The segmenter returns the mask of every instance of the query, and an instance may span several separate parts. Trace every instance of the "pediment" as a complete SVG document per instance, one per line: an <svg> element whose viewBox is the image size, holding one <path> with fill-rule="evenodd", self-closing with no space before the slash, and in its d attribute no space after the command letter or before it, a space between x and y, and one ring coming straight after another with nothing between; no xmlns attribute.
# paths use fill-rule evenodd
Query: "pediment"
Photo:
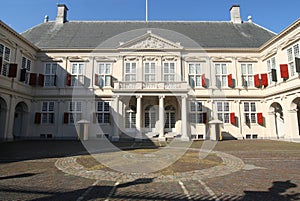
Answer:
<svg viewBox="0 0 300 201"><path fill-rule="evenodd" d="M184 48L178 43L175 43L151 33L148 33L140 37L138 37L125 43L120 43L119 49L147 49L145 50L154 49L180 49Z"/></svg>

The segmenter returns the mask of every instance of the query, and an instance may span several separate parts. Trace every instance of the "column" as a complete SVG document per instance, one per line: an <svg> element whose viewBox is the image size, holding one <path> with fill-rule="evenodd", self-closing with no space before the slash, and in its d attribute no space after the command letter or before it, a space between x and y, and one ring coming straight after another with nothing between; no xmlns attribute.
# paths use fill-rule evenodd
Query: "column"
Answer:
<svg viewBox="0 0 300 201"><path fill-rule="evenodd" d="M181 97L181 107L182 105L181 112L181 129L182 133L181 138L182 141L189 141L189 138L187 134L187 102L186 98L187 98L185 95Z"/></svg>
<svg viewBox="0 0 300 201"><path fill-rule="evenodd" d="M136 116L136 126L137 132L135 140L137 141L141 141L142 139L141 123L141 102L142 96L140 95L135 97L137 98L137 108L135 109L137 109L136 113L137 111Z"/></svg>
<svg viewBox="0 0 300 201"><path fill-rule="evenodd" d="M295 110L287 110L287 112L284 119L286 131L285 138L290 140L291 141L298 141L299 143L300 138L298 130L299 130L298 125L298 120L297 109L293 109Z"/></svg>
<svg viewBox="0 0 300 201"><path fill-rule="evenodd" d="M114 123L113 128L112 141L118 141L119 139L120 132L119 131L119 115L120 117L119 110L119 96L114 96L114 111L112 112L113 116Z"/></svg>
<svg viewBox="0 0 300 201"><path fill-rule="evenodd" d="M275 123L276 119L275 121L275 113L273 112L268 112L268 122L269 120L268 126L266 130L266 133L264 137L266 139L278 139L278 135L277 130Z"/></svg>
<svg viewBox="0 0 300 201"><path fill-rule="evenodd" d="M164 126L165 122L164 117L164 96L159 96L159 136L158 140L161 141L165 141L164 132Z"/></svg>

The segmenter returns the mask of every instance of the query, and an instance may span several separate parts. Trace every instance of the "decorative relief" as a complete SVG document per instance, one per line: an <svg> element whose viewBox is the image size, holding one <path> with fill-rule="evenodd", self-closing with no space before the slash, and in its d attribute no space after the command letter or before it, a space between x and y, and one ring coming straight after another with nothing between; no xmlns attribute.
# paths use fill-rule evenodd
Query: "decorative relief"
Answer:
<svg viewBox="0 0 300 201"><path fill-rule="evenodd" d="M149 36L144 40L137 43L131 46L130 48L139 49L170 49L179 48L174 45L167 43L152 36Z"/></svg>

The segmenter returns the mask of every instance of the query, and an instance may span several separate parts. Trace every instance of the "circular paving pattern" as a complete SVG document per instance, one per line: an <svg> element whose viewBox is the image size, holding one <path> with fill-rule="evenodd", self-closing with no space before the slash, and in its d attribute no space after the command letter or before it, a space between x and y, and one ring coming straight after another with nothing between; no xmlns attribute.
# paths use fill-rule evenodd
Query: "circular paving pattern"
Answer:
<svg viewBox="0 0 300 201"><path fill-rule="evenodd" d="M160 182L179 181L200 180L204 179L227 175L240 170L245 166L244 162L239 158L232 155L217 151L212 151L208 154L214 154L218 157L222 159L222 163L218 165L208 168L189 171L183 172L174 172L174 174L168 175L161 174L161 172L147 173L126 173L115 171L111 171L107 169L99 169L91 170L77 162L78 157L79 158L83 156L76 156L61 158L55 162L55 166L60 170L68 174L96 180L101 180L116 181L127 182L138 179L153 179L153 182ZM147 162L151 162L151 160L157 160L157 153L151 153L143 154L139 158L138 155L129 153L130 152L124 152L123 157L127 158L131 160L144 160ZM173 157L170 155L163 156L159 156L160 160L166 158ZM189 150L195 151L199 151L199 149L194 149L190 148Z"/></svg>

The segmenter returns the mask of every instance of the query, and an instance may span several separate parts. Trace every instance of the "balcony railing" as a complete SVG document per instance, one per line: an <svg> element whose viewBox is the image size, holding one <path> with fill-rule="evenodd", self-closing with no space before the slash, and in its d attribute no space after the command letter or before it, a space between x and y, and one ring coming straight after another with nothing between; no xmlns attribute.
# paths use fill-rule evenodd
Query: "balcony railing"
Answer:
<svg viewBox="0 0 300 201"><path fill-rule="evenodd" d="M125 90L132 89L139 90L143 89L148 90L146 89L157 90L187 90L187 82L145 82L141 81L131 82L125 82L121 81L119 82L115 82L114 87L114 89L121 90Z"/></svg>

